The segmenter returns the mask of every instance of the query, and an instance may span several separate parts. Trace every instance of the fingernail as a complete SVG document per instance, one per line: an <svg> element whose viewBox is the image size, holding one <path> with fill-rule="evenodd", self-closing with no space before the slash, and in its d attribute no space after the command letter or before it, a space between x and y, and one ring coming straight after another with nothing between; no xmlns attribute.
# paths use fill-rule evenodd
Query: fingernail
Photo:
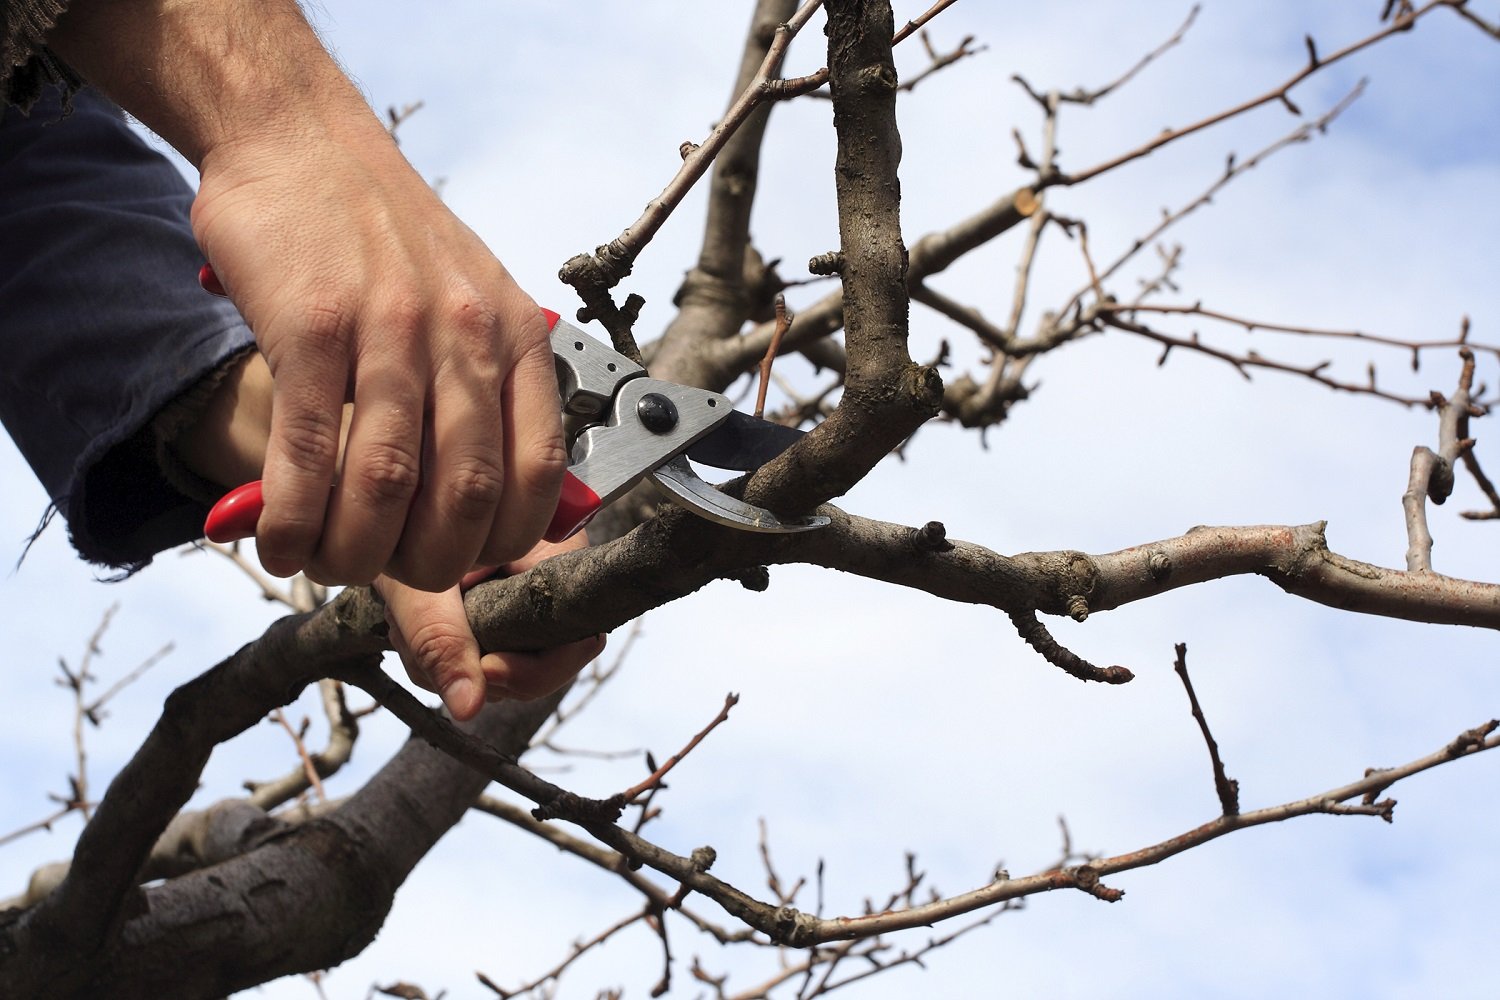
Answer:
<svg viewBox="0 0 1500 1000"><path fill-rule="evenodd" d="M465 718L472 714L471 707L476 700L477 686L473 679L466 676L459 676L442 689L442 699L449 712L457 717L461 715Z"/></svg>

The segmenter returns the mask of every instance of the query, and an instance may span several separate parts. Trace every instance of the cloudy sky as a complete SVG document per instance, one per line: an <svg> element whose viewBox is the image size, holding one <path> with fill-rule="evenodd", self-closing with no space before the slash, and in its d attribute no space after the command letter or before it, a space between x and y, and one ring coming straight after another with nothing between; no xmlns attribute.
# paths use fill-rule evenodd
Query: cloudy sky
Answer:
<svg viewBox="0 0 1500 1000"><path fill-rule="evenodd" d="M827 910L849 914L900 885L907 850L945 893L982 885L1000 861L1018 875L1054 861L1061 814L1082 850L1121 854L1188 830L1218 812L1204 752L1171 667L1173 643L1186 642L1197 688L1247 810L1303 797L1425 754L1500 710L1494 636L1345 615L1289 598L1256 577L1220 582L1052 629L1086 658L1131 666L1139 678L1123 690L1081 685L1039 661L996 614L810 569L777 568L765 595L723 583L647 617L623 675L566 737L576 747L672 751L714 714L727 690L743 695L732 719L677 772L655 835L676 851L714 844L720 875L764 896L756 820L765 817L782 878L808 874L824 858ZM1492 932L1477 902L1498 889L1488 835L1500 820L1497 760L1481 756L1398 787L1397 821L1318 817L1248 832L1112 882L1128 895L1112 906L1078 894L1040 898L911 967L851 987L850 996L1257 997L1274 990L1329 997L1431 997L1493 989ZM1224 365L1178 353L1161 369L1153 346L1112 333L1056 351L1031 369L1039 390L987 439L934 427L841 502L849 511L902 523L944 520L951 534L1005 552L1062 548L1107 552L1209 524L1328 522L1331 546L1352 558L1399 567L1406 547L1400 505L1411 447L1435 441L1432 416L1265 373L1249 384ZM675 171L678 143L703 136L727 101L748 5L448 2L413 20L411 4L324 0L315 19L377 107L426 102L402 130L403 149L542 303L572 308L557 265L619 232ZM1171 235L1184 246L1180 299L1270 321L1363 330L1404 339L1447 339L1470 314L1476 341L1500 342L1494 261L1500 256L1500 52L1468 25L1441 11L1418 28L1307 82L1293 96L1316 115L1368 75L1366 95L1318 141L1285 151L1238 181ZM97 584L54 527L0 584L0 626L7 638L0 814L12 828L44 815L73 767L68 696L52 684L59 655L74 663L106 607L121 605L95 668L107 684L170 640L177 646L89 737L89 773L98 788L143 737L167 691L256 635L275 614L231 568L206 555L168 556L127 584ZM986 50L921 85L902 100L904 222L909 243L1019 184L1011 127L1038 149L1038 113L1008 77L1064 90L1111 80L1180 24L1188 5L1064 1L1020 7L968 0L933 24L939 48L972 33ZM371 983L405 979L456 997L486 996L473 970L514 986L635 907L630 890L476 814L448 836L403 890L380 940L324 983L328 997L363 998ZM1096 109L1066 109L1059 134L1064 169L1078 169L1274 86L1302 65L1309 31L1325 54L1374 29L1381 3L1209 2L1185 42ZM1050 200L1052 210L1087 219L1095 259L1106 260L1210 184L1231 150L1245 157L1297 125L1283 108L1269 107ZM787 275L836 243L828 104L809 100L776 110L767 144L754 237ZM1385 384L1411 394L1453 389L1457 359L1432 351L1414 375L1406 358L1185 324L1236 348L1299 361L1329 357L1353 381L1375 360ZM702 226L695 197L666 226L625 287L647 296L641 330L660 329ZM1478 492L1467 482L1433 517L1438 571L1493 580L1499 527L1458 520ZM563 997L615 986L644 997L661 971L654 939L633 930L574 969ZM934 284L996 317L1007 312L1020 232L954 266ZM221 749L206 776L202 804L291 765L286 738L268 725ZM8 443L1 458L0 563L13 564L46 499ZM0 851L0 896L19 890L35 865L67 855L78 824L74 817ZM746 989L775 971L772 955L723 955L679 925L672 940L685 996L691 955ZM1049 233L1033 292L1036 309L1063 302L1086 278L1075 247ZM925 359L950 337L959 371L979 360L958 329L914 306L913 354ZM333 793L348 791L400 742L398 727L377 717ZM563 782L602 795L634 779L640 764L576 760ZM790 73L822 65L820 20L793 50ZM265 997L314 997L312 985L293 979L260 990ZM899 60L908 76L924 62L912 44ZM804 364L786 362L798 385L817 384ZM1481 420L1479 455L1500 470ZM896 949L921 947L924 930L893 939ZM1129 293L1149 260L1115 286ZM1500 383L1493 357L1480 379Z"/></svg>

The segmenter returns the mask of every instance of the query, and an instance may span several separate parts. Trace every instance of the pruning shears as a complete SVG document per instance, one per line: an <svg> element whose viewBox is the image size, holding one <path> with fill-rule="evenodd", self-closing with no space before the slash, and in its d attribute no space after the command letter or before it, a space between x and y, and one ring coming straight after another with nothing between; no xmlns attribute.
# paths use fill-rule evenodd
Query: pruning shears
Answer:
<svg viewBox="0 0 1500 1000"><path fill-rule="evenodd" d="M556 543L578 532L602 508L620 497L647 475L695 515L741 530L781 533L811 530L830 523L821 514L789 519L727 495L697 476L688 460L721 469L748 473L778 456L804 433L737 411L723 394L648 377L643 368L548 310L543 310L550 331L571 457L558 504L544 537ZM214 542L228 542L253 536L263 508L261 481L254 481L229 492L212 508L205 522L205 535ZM199 281L213 292L219 284L206 265Z"/></svg>

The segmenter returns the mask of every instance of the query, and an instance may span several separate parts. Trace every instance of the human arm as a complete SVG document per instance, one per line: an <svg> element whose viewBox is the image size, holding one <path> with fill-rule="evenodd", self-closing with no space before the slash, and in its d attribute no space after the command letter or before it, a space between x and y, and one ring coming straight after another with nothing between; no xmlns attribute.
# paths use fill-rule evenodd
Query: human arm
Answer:
<svg viewBox="0 0 1500 1000"><path fill-rule="evenodd" d="M445 590L475 563L505 563L528 552L551 516L565 462L551 352L540 313L481 242L448 211L410 166L290 1L75 0L49 38L52 48L195 163L203 176L191 219L196 239L254 333L274 384L274 409L264 462L266 504L257 545L266 568L283 575L302 570L325 582L367 582L382 572L424 590ZM341 407L352 400L344 475L336 477Z"/></svg>

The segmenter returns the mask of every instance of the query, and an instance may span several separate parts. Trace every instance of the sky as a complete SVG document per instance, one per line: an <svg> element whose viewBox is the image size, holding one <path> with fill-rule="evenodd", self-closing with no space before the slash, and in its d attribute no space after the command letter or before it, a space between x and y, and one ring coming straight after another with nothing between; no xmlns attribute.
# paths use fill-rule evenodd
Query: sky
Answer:
<svg viewBox="0 0 1500 1000"><path fill-rule="evenodd" d="M564 736L571 747L671 753L715 714L728 690L743 698L730 719L675 772L654 835L679 853L712 843L720 875L764 897L757 822L764 817L784 881L824 868L827 911L853 913L901 885L907 850L944 893L983 885L999 863L1018 875L1053 863L1063 815L1078 849L1115 855L1171 837L1217 814L1205 751L1172 668L1174 643L1185 642L1196 688L1247 810L1300 798L1428 753L1500 711L1495 636L1345 614L1291 598L1257 577L1215 582L1075 623L1048 619L1055 636L1091 661L1129 665L1138 679L1123 689L1081 684L1041 662L995 613L812 568L776 567L764 595L724 582L646 616L620 676ZM1075 893L1040 897L911 966L850 986L847 996L1258 997L1275 990L1327 997L1432 997L1492 992L1492 933L1476 903L1500 889L1486 833L1500 823L1500 759L1481 755L1398 785L1396 821L1319 816L1247 832L1110 881L1128 894L1112 905ZM1400 567L1406 547L1400 504L1412 447L1436 442L1432 415L1266 373L1250 382L1218 363L1113 334L1069 345L1033 365L1034 395L986 437L933 426L839 502L852 513L911 525L941 519L951 535L1006 553L1065 548L1104 553L1210 524L1327 522L1331 547L1357 560ZM567 311L574 300L554 274L565 258L617 235L674 173L681 141L702 139L727 102L749 5L445 3L423 18L388 0L323 0L312 16L376 107L425 102L400 131L404 151L540 302ZM1272 322L1362 330L1403 339L1448 339L1468 314L1476 341L1500 343L1494 262L1500 254L1500 52L1468 25L1441 11L1414 30L1313 78L1292 95L1313 116L1368 76L1366 94L1316 141L1288 149L1242 177L1170 235L1185 248L1177 298ZM170 641L175 650L121 697L87 743L90 780L100 787L144 736L168 691L255 636L278 614L234 568L208 554L167 555L128 583L98 583L55 526L0 583L0 626L7 638L0 811L11 828L44 816L74 765L69 695L53 684L59 656L74 664L105 609L119 604L94 669L107 685ZM908 244L1022 183L1010 129L1039 148L1039 115L1009 76L1064 90L1103 84L1173 32L1188 6L1064 0L1022 8L967 0L932 24L939 49L971 34L984 48L901 99L903 215ZM636 907L629 888L476 814L444 839L403 888L380 939L322 983L328 998L364 998L372 984L404 980L459 998L488 996L473 971L514 987ZM1325 54L1374 29L1381 3L1208 2L1185 41L1096 108L1066 108L1059 135L1063 169L1078 169L1273 86L1303 64L1307 32ZM1214 180L1231 150L1245 157L1298 124L1274 105L1048 200L1051 210L1087 220L1094 258L1106 261ZM837 241L828 104L809 99L775 110L752 234L788 277ZM1457 358L1430 351L1414 374L1407 356L1186 323L1166 327L1282 359L1331 360L1353 381L1375 360L1383 383L1412 395L1454 388ZM647 297L639 330L660 329L701 232L703 199L695 193L663 229L622 289ZM576 965L559 996L646 995L661 973L659 945L637 928ZM1430 515L1439 572L1493 580L1499 528L1456 516L1482 502L1463 476L1453 499ZM1020 233L1014 232L935 278L934 286L999 318L1008 310ZM195 806L292 765L287 738L268 724L219 749ZM46 500L7 441L0 453L0 563L14 564ZM744 990L774 972L775 955L723 953L677 924L675 978L687 997L691 956ZM0 896L19 891L36 865L66 856L79 825L75 816L0 850ZM1029 322L1087 280L1076 247L1050 233L1039 258ZM640 776L640 758L540 760L579 792L607 795ZM399 726L376 715L331 794L349 793L401 743ZM958 374L981 360L960 329L914 305L912 354L926 360L948 338ZM789 74L822 65L820 18L792 49ZM277 999L317 996L295 977L247 994ZM819 384L807 365L789 358L780 369L800 387ZM1475 422L1479 457L1500 469L1484 420ZM909 42L897 65L909 77L925 60ZM1118 281L1122 293L1153 272L1150 258ZM816 284L788 292L793 308L826 292ZM925 929L892 938L895 950L922 947ZM1481 360L1479 381L1500 385L1494 357ZM897 4L898 22L926 5Z"/></svg>

